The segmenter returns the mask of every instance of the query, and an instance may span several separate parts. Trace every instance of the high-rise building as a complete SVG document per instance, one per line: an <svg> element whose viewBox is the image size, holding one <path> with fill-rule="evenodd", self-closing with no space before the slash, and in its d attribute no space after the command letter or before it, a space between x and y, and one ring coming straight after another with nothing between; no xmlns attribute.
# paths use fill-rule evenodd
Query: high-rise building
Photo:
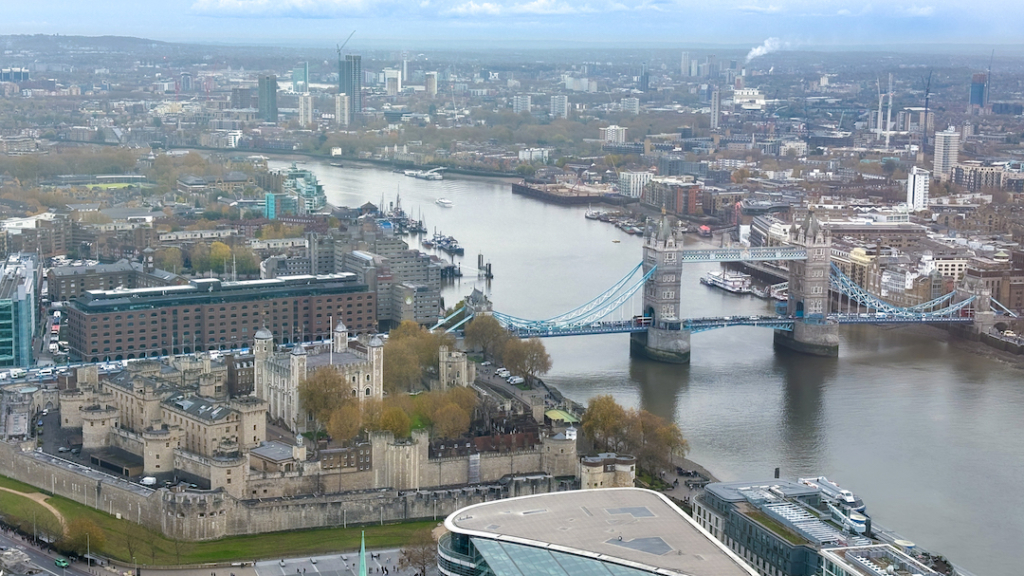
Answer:
<svg viewBox="0 0 1024 576"><path fill-rule="evenodd" d="M266 122L277 122L278 118L277 95L277 79L275 75L266 75L259 78L258 88L259 106L259 115L260 119Z"/></svg>
<svg viewBox="0 0 1024 576"><path fill-rule="evenodd" d="M627 98L623 98L620 102L623 112L627 112L633 114L640 114L640 99L633 97L629 97Z"/></svg>
<svg viewBox="0 0 1024 576"><path fill-rule="evenodd" d="M302 128L309 128L313 122L313 104L312 95L305 93L299 96L298 105L298 122Z"/></svg>
<svg viewBox="0 0 1024 576"><path fill-rule="evenodd" d="M931 175L929 171L914 166L908 175L907 184L907 205L912 210L923 210L928 208L929 196L929 187Z"/></svg>
<svg viewBox="0 0 1024 576"><path fill-rule="evenodd" d="M719 128L720 108L720 92L717 87L712 90L710 101L710 130L716 130Z"/></svg>
<svg viewBox="0 0 1024 576"><path fill-rule="evenodd" d="M531 96L529 95L515 95L512 100L512 109L515 114L519 114L523 112L530 112L532 107Z"/></svg>
<svg viewBox="0 0 1024 576"><path fill-rule="evenodd" d="M969 104L971 109L977 109L984 108L987 102L987 74L973 74L970 90L970 97Z"/></svg>
<svg viewBox="0 0 1024 576"><path fill-rule="evenodd" d="M645 92L645 93L649 91L649 72L647 68L646 64L642 64L640 72L638 79L638 88L641 92Z"/></svg>
<svg viewBox="0 0 1024 576"><path fill-rule="evenodd" d="M624 171L619 173L619 195L635 198L640 198L646 185L652 180L653 173L645 171L639 172L630 172Z"/></svg>
<svg viewBox="0 0 1024 576"><path fill-rule="evenodd" d="M180 83L179 87L182 92L190 92L194 89L193 83L193 79L191 73L185 72L180 75Z"/></svg>
<svg viewBox="0 0 1024 576"><path fill-rule="evenodd" d="M309 91L309 71L308 62L304 62L293 68L292 81L292 91L298 93L304 93Z"/></svg>
<svg viewBox="0 0 1024 576"><path fill-rule="evenodd" d="M230 107L234 109L248 108L252 107L252 98L251 89L247 88L232 88L231 94Z"/></svg>
<svg viewBox="0 0 1024 576"><path fill-rule="evenodd" d="M959 135L955 128L951 127L946 130L941 132L936 132L934 136L934 153L933 172L937 178L943 181L948 180L951 167L958 162Z"/></svg>
<svg viewBox="0 0 1024 576"><path fill-rule="evenodd" d="M437 85L438 79L438 73L435 71L425 72L425 91L427 95L432 96L436 96L438 89Z"/></svg>
<svg viewBox="0 0 1024 576"><path fill-rule="evenodd" d="M392 69L384 69L383 73L386 92L388 96L397 96L402 90L402 76L400 70Z"/></svg>
<svg viewBox="0 0 1024 576"><path fill-rule="evenodd" d="M337 94L334 99L335 109L335 124L340 127L344 126L348 126L350 114L349 109L350 108L348 95L344 94Z"/></svg>
<svg viewBox="0 0 1024 576"><path fill-rule="evenodd" d="M345 60L339 62L339 93L347 94L349 98L349 120L350 122L357 116L362 113L362 96L363 74L361 66L361 56L357 55L346 55Z"/></svg>
<svg viewBox="0 0 1024 576"><path fill-rule="evenodd" d="M563 95L551 95L550 110L550 115L554 118L567 118L568 116L569 109L567 96Z"/></svg>
<svg viewBox="0 0 1024 576"><path fill-rule="evenodd" d="M20 253L9 257L6 262L0 265L0 366L31 366L33 362L32 345L34 330L38 323L36 316L41 279L38 275L40 271L36 254Z"/></svg>
<svg viewBox="0 0 1024 576"><path fill-rule="evenodd" d="M691 60L689 52L682 52L681 61L681 72L682 76L687 77L691 76Z"/></svg>
<svg viewBox="0 0 1024 576"><path fill-rule="evenodd" d="M617 144L625 143L627 128L615 125L611 125L600 129L599 130L600 139L606 143Z"/></svg>

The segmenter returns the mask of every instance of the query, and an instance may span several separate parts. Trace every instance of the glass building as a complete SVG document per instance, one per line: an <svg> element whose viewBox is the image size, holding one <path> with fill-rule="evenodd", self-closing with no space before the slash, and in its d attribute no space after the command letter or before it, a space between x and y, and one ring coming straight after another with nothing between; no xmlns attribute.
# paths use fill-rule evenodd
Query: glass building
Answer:
<svg viewBox="0 0 1024 576"><path fill-rule="evenodd" d="M40 269L34 254L22 253L9 256L4 264L0 281L0 367L18 367L29 366L33 364L32 341L37 320L36 309L39 293Z"/></svg>
<svg viewBox="0 0 1024 576"><path fill-rule="evenodd" d="M648 574L703 576L751 576L758 573L659 493L635 488L615 488L550 493L481 503L464 508L450 515L444 523L449 532L438 543L438 569L441 576L640 576Z"/></svg>

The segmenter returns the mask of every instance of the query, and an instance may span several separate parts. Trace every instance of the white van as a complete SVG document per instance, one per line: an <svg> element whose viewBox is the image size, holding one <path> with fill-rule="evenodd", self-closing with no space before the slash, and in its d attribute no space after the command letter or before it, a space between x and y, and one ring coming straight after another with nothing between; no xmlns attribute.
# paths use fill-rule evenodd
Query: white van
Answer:
<svg viewBox="0 0 1024 576"><path fill-rule="evenodd" d="M519 376L512 376L508 378L508 383L511 385L519 385L525 383L525 381L523 377Z"/></svg>

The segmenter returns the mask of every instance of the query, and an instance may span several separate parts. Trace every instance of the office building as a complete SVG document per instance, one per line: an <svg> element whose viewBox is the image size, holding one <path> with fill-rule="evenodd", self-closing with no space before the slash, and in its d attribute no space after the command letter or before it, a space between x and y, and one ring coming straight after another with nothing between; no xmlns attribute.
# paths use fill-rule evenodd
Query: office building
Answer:
<svg viewBox="0 0 1024 576"><path fill-rule="evenodd" d="M259 77L258 86L259 110L259 118L265 122L277 122L278 118L277 93L277 80L275 75L268 75Z"/></svg>
<svg viewBox="0 0 1024 576"><path fill-rule="evenodd" d="M758 572L702 529L662 494L637 488L612 488L549 493L486 502L465 507L448 516L444 522L448 532L438 541L438 571L443 576L531 576L538 574L553 576L605 575L638 576L649 574L703 576L755 576Z"/></svg>
<svg viewBox="0 0 1024 576"><path fill-rule="evenodd" d="M386 92L388 96L397 96L402 90L402 75L400 70L392 69L384 69L383 72L384 81Z"/></svg>
<svg viewBox="0 0 1024 576"><path fill-rule="evenodd" d="M525 112L529 113L532 106L532 100L530 95L517 95L512 97L512 109L515 114L519 114Z"/></svg>
<svg viewBox="0 0 1024 576"><path fill-rule="evenodd" d="M910 209L915 210L923 210L928 208L929 187L931 176L929 171L914 166L908 175L907 184L907 204Z"/></svg>
<svg viewBox="0 0 1024 576"><path fill-rule="evenodd" d="M640 172L630 172L624 171L619 173L619 195L635 198L641 198L644 188L651 180L653 173L644 171Z"/></svg>
<svg viewBox="0 0 1024 576"><path fill-rule="evenodd" d="M372 332L376 330L376 297L350 273L318 276L292 276L273 279L230 282L212 278L194 279L187 285L121 290L90 291L69 305L69 342L72 354L87 361L155 356L247 346L260 328L270 329L275 342L286 344L330 337L331 323L342 322L354 332Z"/></svg>
<svg viewBox="0 0 1024 576"><path fill-rule="evenodd" d="M20 253L9 256L4 264L0 278L0 367L18 367L31 366L33 362L33 351L32 344L37 318L36 312L39 299L40 279L38 275L40 270L36 254Z"/></svg>
<svg viewBox="0 0 1024 576"><path fill-rule="evenodd" d="M627 128L614 125L610 125L610 126L599 129L599 137L603 142L611 144L618 144L625 143L626 139L626 134Z"/></svg>
<svg viewBox="0 0 1024 576"><path fill-rule="evenodd" d="M640 72L638 78L638 82L637 87L640 91L645 93L649 91L649 72L647 68L646 64L642 64Z"/></svg>
<svg viewBox="0 0 1024 576"><path fill-rule="evenodd" d="M958 163L959 141L959 135L955 128L951 127L946 130L941 132L936 132L934 136L934 151L933 174L942 181L948 180L952 166Z"/></svg>
<svg viewBox="0 0 1024 576"><path fill-rule="evenodd" d="M971 110L977 110L985 107L987 103L987 88L988 78L986 74L973 74L970 89L969 106Z"/></svg>
<svg viewBox="0 0 1024 576"><path fill-rule="evenodd" d="M50 268L47 274L48 295L52 302L61 302L80 297L88 290L112 290L120 288L138 288L179 284L185 281L176 274L155 268L154 261L155 250L148 248L143 251L143 262L130 262L127 258L111 264L97 264L89 266L59 266Z"/></svg>
<svg viewBox="0 0 1024 576"><path fill-rule="evenodd" d="M689 52L682 52L681 59L681 74L683 77L687 77L691 76L691 58Z"/></svg>
<svg viewBox="0 0 1024 576"><path fill-rule="evenodd" d="M720 110L720 91L716 86L711 93L710 104L710 129L714 131L719 128Z"/></svg>
<svg viewBox="0 0 1024 576"><path fill-rule="evenodd" d="M425 72L425 91L428 96L437 96L438 86L437 84L438 80L438 73L435 71Z"/></svg>
<svg viewBox="0 0 1024 576"><path fill-rule="evenodd" d="M345 60L339 60L339 93L348 95L349 99L349 124L362 112L362 96L363 74L361 66L361 56L357 55L346 55Z"/></svg>
<svg viewBox="0 0 1024 576"><path fill-rule="evenodd" d="M301 128L310 128L313 123L313 103L312 96L307 93L299 95L298 103L298 122Z"/></svg>
<svg viewBox="0 0 1024 576"><path fill-rule="evenodd" d="M633 97L629 97L627 98L623 98L620 102L623 112L625 112L637 115L640 113L640 99Z"/></svg>
<svg viewBox="0 0 1024 576"><path fill-rule="evenodd" d="M292 78L292 91L301 94L309 91L309 71L308 62L303 62L293 69Z"/></svg>
<svg viewBox="0 0 1024 576"><path fill-rule="evenodd" d="M252 108L252 91L248 88L232 88L230 102L230 107L234 109Z"/></svg>
<svg viewBox="0 0 1024 576"><path fill-rule="evenodd" d="M553 118L568 118L569 107L567 95L552 95L550 101L550 116Z"/></svg>
<svg viewBox="0 0 1024 576"><path fill-rule="evenodd" d="M349 126L350 108L348 95L344 94L338 94L334 96L335 116L335 125L339 127Z"/></svg>

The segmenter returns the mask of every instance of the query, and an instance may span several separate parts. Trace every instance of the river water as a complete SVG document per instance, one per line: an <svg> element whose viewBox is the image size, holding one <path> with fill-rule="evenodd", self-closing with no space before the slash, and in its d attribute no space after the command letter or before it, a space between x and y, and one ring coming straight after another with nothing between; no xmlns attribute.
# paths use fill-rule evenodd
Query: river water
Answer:
<svg viewBox="0 0 1024 576"><path fill-rule="evenodd" d="M773 351L771 330L745 326L693 334L690 366L677 366L630 358L626 334L545 339L554 367L544 379L580 403L597 394L611 394L625 406L639 406L676 421L691 445L690 457L724 480L768 479L779 466L784 478L825 475L864 498L875 521L981 575L1020 574L1017 552L1024 539L1024 372L1018 366L975 353L926 329L842 326L839 359L824 359ZM560 207L513 195L507 182L456 177L437 182L419 180L371 167L334 167L312 160L305 167L315 170L333 205L357 206L365 202L392 202L399 192L406 212L422 215L427 227L455 236L467 250L462 262L464 277L443 293L449 306L477 287L489 293L496 310L527 318L547 318L589 301L641 262L641 238L626 235L609 224L584 219L585 207ZM772 306L749 296L735 296L700 285L697 279L716 265L691 265L681 287L684 313L694 316L766 313ZM478 252L493 264L494 280L488 284L475 273ZM441 196L454 201L454 208L442 208L433 202ZM285 167L287 162L272 161L272 168Z"/></svg>

